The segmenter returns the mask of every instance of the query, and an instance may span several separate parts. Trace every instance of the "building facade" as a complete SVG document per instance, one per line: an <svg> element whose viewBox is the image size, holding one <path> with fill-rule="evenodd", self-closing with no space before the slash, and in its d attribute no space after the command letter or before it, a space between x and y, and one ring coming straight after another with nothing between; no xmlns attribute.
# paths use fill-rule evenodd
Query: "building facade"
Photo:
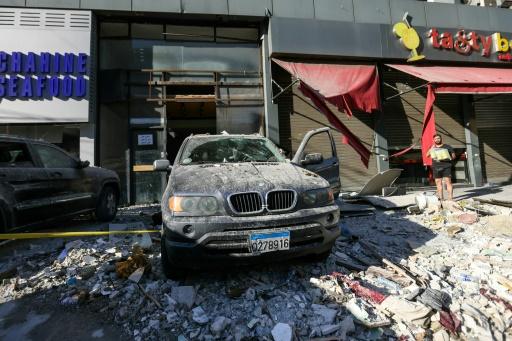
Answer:
<svg viewBox="0 0 512 341"><path fill-rule="evenodd" d="M511 70L512 11L504 8L472 6L408 0L158 0L0 0L0 132L48 140L96 165L115 170L122 178L124 203L159 202L165 183L164 175L150 171L153 160L163 157L173 160L184 137L196 133L260 133L269 137L288 153L293 153L308 130L331 123L300 90L297 79L273 60L310 64L375 66L379 77L381 109L370 113L355 110L351 117L331 107L338 118L371 153L367 168L361 161L359 153L342 141L342 134L335 129L343 190L350 190L361 186L372 174L390 167L404 168L400 182L411 185L429 185L429 175L421 160L420 142L429 81L400 69L400 65L448 67L447 75L461 76L464 67ZM437 94L434 108L437 129L455 149L458 156L455 175L457 182L478 185L488 182L506 182L512 180L512 110L512 96L504 90L498 93L462 92ZM319 140L316 145L320 150L328 145Z"/></svg>

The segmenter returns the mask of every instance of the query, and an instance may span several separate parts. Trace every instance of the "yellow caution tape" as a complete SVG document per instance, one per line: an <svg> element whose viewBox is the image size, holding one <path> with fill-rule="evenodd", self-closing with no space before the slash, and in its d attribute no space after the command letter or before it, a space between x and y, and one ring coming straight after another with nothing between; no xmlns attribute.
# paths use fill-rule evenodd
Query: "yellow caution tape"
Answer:
<svg viewBox="0 0 512 341"><path fill-rule="evenodd" d="M6 233L4 234L0 233L0 240L13 239L34 239L55 238L78 237L92 237L96 236L117 235L128 235L132 234L153 233L160 233L160 230L135 230L133 231L93 231L71 232L53 232L31 233Z"/></svg>

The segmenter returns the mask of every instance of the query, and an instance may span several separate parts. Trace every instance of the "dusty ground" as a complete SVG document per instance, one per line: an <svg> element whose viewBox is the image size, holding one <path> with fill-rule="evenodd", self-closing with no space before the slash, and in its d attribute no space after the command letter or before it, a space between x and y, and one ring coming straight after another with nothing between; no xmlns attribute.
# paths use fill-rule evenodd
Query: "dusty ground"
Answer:
<svg viewBox="0 0 512 341"><path fill-rule="evenodd" d="M344 218L340 226L342 233L330 257L324 261L305 260L248 268L228 268L223 271L200 271L179 282L166 280L161 271L158 240L154 239L143 253L151 267L137 284L116 274L115 265L132 255L134 238L87 238L15 241L0 247L0 340L104 339L167 340L232 340L351 339L355 340L404 339L446 340L459 338L469 340L505 340L511 338L512 314L512 243L508 209L488 206L499 219L478 214L475 221L464 221L474 212L464 208L460 211L449 207L439 211L411 215L404 209L372 211L368 216ZM150 229L152 207L133 207L121 211L117 223L143 222ZM68 223L67 230L109 229L107 225L99 226L85 220ZM433 292L444 292L447 298L437 302L414 293L427 289ZM389 297L399 300L414 311L396 311L398 303L386 308ZM371 290L370 297L358 290L359 285ZM444 314L453 316L451 329ZM461 205L478 205L470 201ZM15 269L12 273L1 273Z"/></svg>

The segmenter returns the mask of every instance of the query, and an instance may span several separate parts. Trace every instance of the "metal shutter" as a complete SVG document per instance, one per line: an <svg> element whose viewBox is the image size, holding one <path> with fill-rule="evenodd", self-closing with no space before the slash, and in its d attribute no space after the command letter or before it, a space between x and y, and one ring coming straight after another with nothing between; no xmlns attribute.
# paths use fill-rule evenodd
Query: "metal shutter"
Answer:
<svg viewBox="0 0 512 341"><path fill-rule="evenodd" d="M340 160L340 173L342 189L343 191L359 189L377 172L376 160L374 155L371 156L368 170L366 169L359 156L350 146L342 144L341 140L342 136L339 132L333 130L334 139L336 144L338 157ZM293 112L290 119L291 145L294 153L297 150L304 136L308 131L325 126L331 126L325 116L317 110L309 99L302 95L297 85L293 87ZM354 113L354 117L349 119L345 113L341 113L334 107L329 105L331 109L344 124L373 152L374 130L373 115L366 113ZM330 146L314 146L312 147L325 155L330 153Z"/></svg>
<svg viewBox="0 0 512 341"><path fill-rule="evenodd" d="M480 152L482 164L483 175L487 182L493 182L497 183L511 181L512 175L512 95L499 95L497 96L474 96L474 107L480 145Z"/></svg>
<svg viewBox="0 0 512 341"><path fill-rule="evenodd" d="M388 140L388 146L393 149L398 149L407 147L418 141L421 137L424 112L427 92L427 88L424 87L384 102L384 111L383 118L386 136ZM453 94L437 94L434 110L437 130L443 137L444 142L451 145L456 148L464 148L466 143L464 130L462 109L459 95ZM383 78L385 82L403 91L425 84L425 81L399 71L389 69L383 72ZM384 97L386 98L396 94L396 91L387 86L384 86Z"/></svg>

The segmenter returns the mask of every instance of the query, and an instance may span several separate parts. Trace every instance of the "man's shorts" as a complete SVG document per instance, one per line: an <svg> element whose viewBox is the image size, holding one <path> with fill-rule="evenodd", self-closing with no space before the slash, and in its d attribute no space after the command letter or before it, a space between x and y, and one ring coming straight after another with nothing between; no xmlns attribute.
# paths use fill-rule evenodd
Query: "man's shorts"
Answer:
<svg viewBox="0 0 512 341"><path fill-rule="evenodd" d="M445 165L433 166L433 176L435 179L442 178L451 178L452 176L452 171L451 164L449 165Z"/></svg>

